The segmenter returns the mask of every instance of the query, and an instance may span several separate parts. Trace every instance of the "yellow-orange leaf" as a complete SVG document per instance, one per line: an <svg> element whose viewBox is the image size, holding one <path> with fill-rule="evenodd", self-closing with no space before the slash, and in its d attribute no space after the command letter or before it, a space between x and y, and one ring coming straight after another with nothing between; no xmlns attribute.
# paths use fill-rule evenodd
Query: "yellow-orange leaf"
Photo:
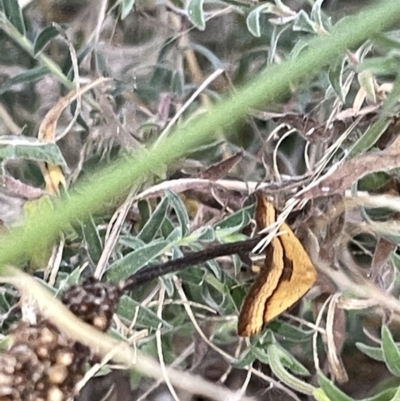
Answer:
<svg viewBox="0 0 400 401"><path fill-rule="evenodd" d="M104 78L100 78L95 81L79 89L79 91L71 91L65 96L59 99L57 103L50 109L42 121L39 128L38 137L40 139L47 142L56 142L55 134L58 121L62 113L68 105L69 105L79 97L89 90L102 83L106 82L108 79ZM40 167L46 183L46 190L51 194L59 194L59 189L60 185L65 186L65 179L62 171L59 166L53 165L47 163L41 162Z"/></svg>

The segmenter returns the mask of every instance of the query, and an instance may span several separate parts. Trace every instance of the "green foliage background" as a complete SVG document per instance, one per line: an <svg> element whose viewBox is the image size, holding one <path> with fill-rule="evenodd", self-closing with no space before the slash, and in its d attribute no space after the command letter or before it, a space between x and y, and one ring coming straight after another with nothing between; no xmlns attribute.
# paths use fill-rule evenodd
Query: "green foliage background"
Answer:
<svg viewBox="0 0 400 401"><path fill-rule="evenodd" d="M313 5L314 14L301 14L296 21L297 27L309 25L312 35L301 36L299 50L286 56L281 63L264 64L250 80L250 72L239 78L233 93L220 96L205 114L196 115L195 109L185 114L185 119L172 132L158 140L152 136L140 149L124 149L101 166L87 170L62 199L44 203L35 214L2 238L0 253L0 270L3 275L13 274L10 265L23 266L37 250L55 242L62 231L72 241L84 241L94 262L98 261L105 234L99 218L103 213L108 216L111 205L126 196L133 188L139 190L164 179L174 162L183 160L196 151L201 155L201 147L224 135L224 141L234 141L243 127L242 123L253 109L284 103L293 87L303 89L318 79L324 82L327 69L342 61L347 51L358 47L368 40L374 42L385 40L378 34L394 27L400 20L400 4L393 1L381 1L372 8L342 19L332 25L320 10L320 1ZM204 243L216 240L222 242L242 239L241 230L251 221L252 211L244 208L219 221L207 230L199 230L189 233L187 229L190 219L186 206L176 194L168 192L155 209L144 201L139 212L143 224L136 236L122 235L105 278L116 280L143 267L137 260L154 260L167 251L175 257L181 256L181 246L202 250ZM313 397L319 400L352 400L320 372L316 372L314 383L300 379L310 374L312 359L310 341L312 332L281 322L274 322L264 334L251 340L234 362L236 369L260 362L269 365L274 377L293 392L285 394L297 397ZM50 73L69 89L74 88L71 77L43 50L58 33L50 29L38 33L28 24L29 20L13 0L4 0L0 18L0 27L10 40L19 45L18 57L24 58L28 54L31 65L23 75L8 78L0 89L3 102L13 102L13 86L20 84L28 85ZM177 331L182 337L190 337L193 332L192 324L179 306L173 305L165 307L161 318L153 308L140 306L147 287L141 293L123 296L118 312L119 318L131 321L138 305L140 309L137 326L151 330L148 338L137 345L143 353L156 356L154 333L161 323L165 362L170 365L176 358L173 343ZM180 274L190 300L210 306L222 317L237 314L244 292L243 286L237 287L236 279L215 264L205 269L190 269ZM400 352L389 330L383 324L381 347L371 347L363 344L359 346L367 356L385 362L390 372L395 378L399 377ZM380 76L394 76L393 82L397 85L397 47L386 37L389 50L369 60L368 69ZM266 35L263 12L274 10L271 3L250 7L241 4L237 13L247 15L244 37L250 32L256 36ZM221 319L216 325L212 338L213 342L228 348L237 342L232 321ZM352 156L368 151L382 133L379 121L359 138L352 150ZM396 380L384 385L364 400L395 400L399 397ZM186 8L192 11L190 21L200 29L207 29L202 2L190 1ZM65 268L58 278L55 288L56 292L79 279L81 270ZM58 157L57 150L48 148L40 158L36 147L29 154L18 157L35 162L40 160L53 161ZM114 4L121 14L118 18L119 22L134 12L132 1L121 1ZM167 295L174 299L176 289L170 277L163 281ZM294 343L304 341L305 353L293 355ZM396 85L386 104L397 101ZM10 301L9 293L2 293L2 306ZM84 101L94 108L97 99L89 97ZM141 378L132 373L131 384L137 384ZM22 152L22 145L16 141L12 146ZM359 340L357 333L348 335L354 342ZM13 158L6 151L4 158L5 162ZM3 143L4 148L10 152L9 143ZM282 39L282 46L291 47ZM161 85L155 89L161 91L165 88ZM277 1L275 7L284 6ZM9 323L3 322L4 329Z"/></svg>

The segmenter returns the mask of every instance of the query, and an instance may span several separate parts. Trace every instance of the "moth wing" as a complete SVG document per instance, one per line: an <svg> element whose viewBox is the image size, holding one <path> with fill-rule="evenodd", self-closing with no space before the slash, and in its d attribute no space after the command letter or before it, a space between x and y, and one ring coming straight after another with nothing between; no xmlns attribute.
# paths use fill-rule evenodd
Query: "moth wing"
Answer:
<svg viewBox="0 0 400 401"><path fill-rule="evenodd" d="M257 225L258 231L260 231L276 222L276 211L274 206L272 202L267 199L261 192L256 192L257 200L257 204L255 214L255 218Z"/></svg>
<svg viewBox="0 0 400 401"><path fill-rule="evenodd" d="M257 277L254 283L250 289L243 303L239 317L238 326L238 334L241 336L250 336L259 332L262 328L264 324L264 313L267 302L276 289L280 281L283 271L283 248L278 238L274 238L268 248L264 266ZM269 251L272 254L268 255Z"/></svg>
<svg viewBox="0 0 400 401"><path fill-rule="evenodd" d="M291 270L291 274L287 275L284 274L270 298L268 299L264 313L264 324L269 322L282 313L294 304L306 294L315 282L317 277L317 273L309 257L300 242L290 228L284 223L279 231L283 233L278 237L282 245L284 256L292 263Z"/></svg>

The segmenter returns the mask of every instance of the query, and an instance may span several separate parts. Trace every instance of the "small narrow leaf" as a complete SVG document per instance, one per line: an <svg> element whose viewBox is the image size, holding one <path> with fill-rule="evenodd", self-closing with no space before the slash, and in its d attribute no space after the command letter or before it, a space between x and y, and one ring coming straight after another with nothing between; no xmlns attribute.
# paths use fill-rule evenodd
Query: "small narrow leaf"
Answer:
<svg viewBox="0 0 400 401"><path fill-rule="evenodd" d="M300 10L298 14L292 29L294 30L292 31L301 31L314 34L318 31L317 24L310 19L310 18L304 10Z"/></svg>
<svg viewBox="0 0 400 401"><path fill-rule="evenodd" d="M125 19L127 16L131 11L135 3L135 0L122 0L121 8L122 6L121 15L121 20Z"/></svg>
<svg viewBox="0 0 400 401"><path fill-rule="evenodd" d="M218 58L216 54L206 47L195 43L191 43L191 48L198 53L203 55L211 64L215 69L222 68L223 68L223 64L221 60Z"/></svg>
<svg viewBox="0 0 400 401"><path fill-rule="evenodd" d="M342 81L345 63L345 59L344 59L334 62L333 64L329 69L328 74L328 78L331 85L333 89L341 101L342 101L344 104L346 95L345 92L343 85L343 81Z"/></svg>
<svg viewBox="0 0 400 401"><path fill-rule="evenodd" d="M281 354L279 349L277 345L273 344L268 346L268 353L270 361L270 366L273 373L284 383L288 386L297 391L303 394L312 395L315 389L313 386L297 378L285 370L284 366L281 361Z"/></svg>
<svg viewBox="0 0 400 401"><path fill-rule="evenodd" d="M203 7L204 0L189 0L187 6L187 11L188 19L200 30L204 30L205 28L205 21Z"/></svg>
<svg viewBox="0 0 400 401"><path fill-rule="evenodd" d="M217 279L220 279L221 277L221 269L218 263L214 260L209 260L211 261L206 262L206 265L209 270L214 274Z"/></svg>
<svg viewBox="0 0 400 401"><path fill-rule="evenodd" d="M107 272L107 278L109 281L116 282L131 275L135 273L142 268L149 262L153 259L166 251L170 246L169 241L162 241L158 242L154 242L128 254L121 259L114 263L110 266Z"/></svg>
<svg viewBox="0 0 400 401"><path fill-rule="evenodd" d="M182 232L181 227L175 227L169 234L166 239L169 243L175 243L179 242L182 237Z"/></svg>
<svg viewBox="0 0 400 401"><path fill-rule="evenodd" d="M251 206L240 210L231 215L214 225L215 235L220 239L230 235L239 231L245 226L249 224L251 220L251 215L254 211L254 206Z"/></svg>
<svg viewBox="0 0 400 401"><path fill-rule="evenodd" d="M318 372L318 382L320 385L323 391L330 401L353 401L355 400L351 398L334 385L334 383L327 378L320 372ZM322 397L318 399L323 399Z"/></svg>
<svg viewBox="0 0 400 401"><path fill-rule="evenodd" d="M360 351L372 359L383 362L384 360L383 352L381 348L379 347L374 347L358 342L355 345Z"/></svg>
<svg viewBox="0 0 400 401"><path fill-rule="evenodd" d="M222 279L221 278L221 269L219 265L216 261L217 260L209 260L203 265L206 265L209 270L213 273L218 280ZM196 251L200 251L205 249L200 245L201 244L196 243L191 243L190 246L191 250Z"/></svg>
<svg viewBox="0 0 400 401"><path fill-rule="evenodd" d="M357 155L361 154L365 152L372 147L386 130L391 123L390 119L383 118L379 118L376 122L371 125L357 141L350 150L348 157L349 159Z"/></svg>
<svg viewBox="0 0 400 401"><path fill-rule="evenodd" d="M232 363L232 366L237 368L241 369L245 367L250 366L254 361L256 359L252 352L250 352L250 348L246 348L240 356L238 362Z"/></svg>
<svg viewBox="0 0 400 401"><path fill-rule="evenodd" d="M22 136L14 136L9 135L5 136L0 136L0 159L6 160L11 159L25 159L29 160L42 161L55 165L61 166L66 168L67 166L59 148L55 143L45 142L35 138Z"/></svg>
<svg viewBox="0 0 400 401"><path fill-rule="evenodd" d="M391 260L396 268L396 269L399 274L400 270L400 257L396 252L392 252L391 256Z"/></svg>
<svg viewBox="0 0 400 401"><path fill-rule="evenodd" d="M140 223L139 221L140 227L140 229L144 229L143 228L146 223L150 218L152 211L149 202L146 200L140 200L138 203L138 207L140 218Z"/></svg>
<svg viewBox="0 0 400 401"><path fill-rule="evenodd" d="M169 199L166 197L164 197L148 220L145 224L140 232L137 237L142 241L146 243L150 243L154 238L161 227L166 216L168 208L169 203Z"/></svg>
<svg viewBox="0 0 400 401"><path fill-rule="evenodd" d="M118 242L124 246L128 247L132 249L137 249L142 247L146 245L145 244L142 240L139 239L135 236L128 235L124 236L121 235Z"/></svg>
<svg viewBox="0 0 400 401"><path fill-rule="evenodd" d="M376 102L375 83L375 78L371 70L367 69L365 69L358 74L358 81L360 85L365 91L368 99L375 103Z"/></svg>
<svg viewBox="0 0 400 401"><path fill-rule="evenodd" d="M25 35L25 25L23 17L22 11L17 0L3 0L3 5L6 17L18 30L22 35Z"/></svg>
<svg viewBox="0 0 400 401"><path fill-rule="evenodd" d="M168 322L159 318L156 313L149 309L145 307L140 303L125 295L123 295L118 303L117 314L131 322L135 316L136 312L136 308L139 308L139 315L138 313L136 324L143 327L157 329L161 322L165 328L171 329L172 327Z"/></svg>
<svg viewBox="0 0 400 401"><path fill-rule="evenodd" d="M278 352L280 355L280 359L283 365L289 369L294 373L298 375L305 376L310 376L310 372L299 362L287 351L282 347L278 344L275 346L278 348Z"/></svg>
<svg viewBox="0 0 400 401"><path fill-rule="evenodd" d="M37 81L46 75L50 73L47 67L42 66L33 68L25 72L16 75L6 80L0 88L0 95L6 92L15 85L20 84L29 83L33 83Z"/></svg>
<svg viewBox="0 0 400 401"><path fill-rule="evenodd" d="M166 217L163 222L162 226L161 227L161 236L166 239L167 238L168 238L175 228L173 224L169 218L167 217Z"/></svg>
<svg viewBox="0 0 400 401"><path fill-rule="evenodd" d="M400 389L399 387L393 397L390 401L400 401Z"/></svg>
<svg viewBox="0 0 400 401"><path fill-rule="evenodd" d="M34 57L37 57L39 53L43 50L50 41L59 35L59 30L52 24L41 31L36 38L34 44Z"/></svg>
<svg viewBox="0 0 400 401"><path fill-rule="evenodd" d="M400 351L398 347L394 341L392 335L390 331L386 325L384 325L381 332L383 357L389 371L396 377L400 377Z"/></svg>
<svg viewBox="0 0 400 401"><path fill-rule="evenodd" d="M261 362L269 365L270 361L269 355L268 354L263 348L259 347L251 347L251 352L254 357Z"/></svg>
<svg viewBox="0 0 400 401"><path fill-rule="evenodd" d="M312 334L312 332L303 330L288 323L283 321L275 320L268 324L268 327L275 333L285 338L285 341L292 342L299 344L300 343L309 341Z"/></svg>
<svg viewBox="0 0 400 401"><path fill-rule="evenodd" d="M246 19L246 21L247 27L251 34L256 37L260 37L261 35L260 20L260 15L261 13L270 12L273 5L270 3L266 3L253 9L248 15Z"/></svg>
<svg viewBox="0 0 400 401"><path fill-rule="evenodd" d="M318 401L332 401L324 392L321 388L316 388L313 393L313 397Z"/></svg>
<svg viewBox="0 0 400 401"><path fill-rule="evenodd" d="M82 223L83 233L86 244L87 250L93 262L97 264L101 256L103 247L101 239L96 226L91 215L90 214L86 220Z"/></svg>
<svg viewBox="0 0 400 401"><path fill-rule="evenodd" d="M212 227L208 226L203 226L205 227L202 227L194 233L192 234L197 234L197 240L200 241L207 242L211 242L215 240L215 233Z"/></svg>
<svg viewBox="0 0 400 401"><path fill-rule="evenodd" d="M179 196L175 193L171 191L167 190L166 194L177 216L182 232L182 237L186 237L188 233L190 224L187 210L183 202Z"/></svg>

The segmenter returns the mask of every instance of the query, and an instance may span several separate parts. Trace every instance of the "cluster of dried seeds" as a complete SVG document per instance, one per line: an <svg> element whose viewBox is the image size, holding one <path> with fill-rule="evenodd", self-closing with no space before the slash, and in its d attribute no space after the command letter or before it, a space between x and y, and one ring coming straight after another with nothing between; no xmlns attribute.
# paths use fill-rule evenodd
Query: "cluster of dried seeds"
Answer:
<svg viewBox="0 0 400 401"><path fill-rule="evenodd" d="M91 277L84 281L82 285L75 285L70 287L64 294L61 300L70 310L74 314L85 322L93 326L101 331L106 331L110 326L112 317L121 295L120 291L117 286L111 283L103 283Z"/></svg>
<svg viewBox="0 0 400 401"><path fill-rule="evenodd" d="M19 323L12 333L12 344L8 351L0 355L0 401L64 401L74 396L74 390L77 383L84 375L86 365L92 361L92 356L88 348L70 339L47 320L39 318L37 324ZM84 321L105 332L110 326L112 317L120 296L116 286L89 278L80 285L75 285L66 291L62 298L62 302L75 314Z"/></svg>

